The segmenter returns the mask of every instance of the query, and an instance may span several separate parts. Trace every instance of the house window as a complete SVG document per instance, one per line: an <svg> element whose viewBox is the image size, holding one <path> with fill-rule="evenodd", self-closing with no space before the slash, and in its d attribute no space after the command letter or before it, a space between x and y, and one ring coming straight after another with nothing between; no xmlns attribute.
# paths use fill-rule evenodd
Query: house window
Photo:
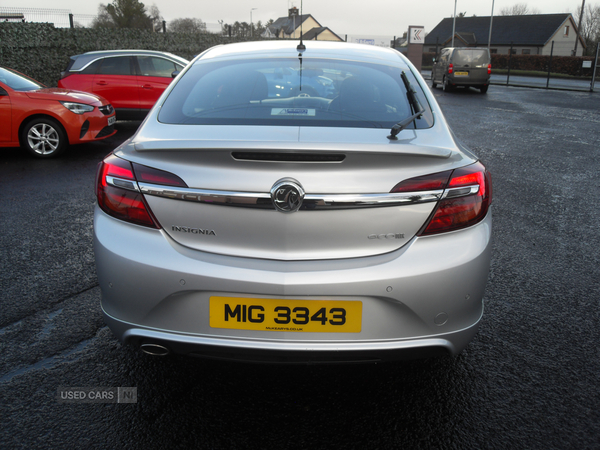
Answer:
<svg viewBox="0 0 600 450"><path fill-rule="evenodd" d="M516 49L512 49L508 51L510 52L509 53L513 54L517 54L517 50Z"/></svg>
<svg viewBox="0 0 600 450"><path fill-rule="evenodd" d="M429 48L429 52L434 53L436 52L436 48Z"/></svg>
<svg viewBox="0 0 600 450"><path fill-rule="evenodd" d="M497 53L497 49L490 49L490 53L495 54Z"/></svg>
<svg viewBox="0 0 600 450"><path fill-rule="evenodd" d="M570 28L569 26L565 26L564 29L564 37L568 37L569 33L569 28Z"/></svg>
<svg viewBox="0 0 600 450"><path fill-rule="evenodd" d="M531 53L530 50L531 49L522 49L522 54L529 55Z"/></svg>

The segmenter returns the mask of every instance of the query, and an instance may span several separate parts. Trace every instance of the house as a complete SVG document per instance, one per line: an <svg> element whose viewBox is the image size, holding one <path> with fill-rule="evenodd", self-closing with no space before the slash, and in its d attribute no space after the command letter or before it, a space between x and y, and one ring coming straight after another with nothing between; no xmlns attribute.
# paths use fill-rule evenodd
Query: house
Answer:
<svg viewBox="0 0 600 450"><path fill-rule="evenodd" d="M571 56L574 49L577 36L577 27L571 14L547 14L504 16L493 16L490 53L509 54L512 45L513 54L529 54L550 55L553 41L554 45L552 53L555 56ZM488 47L490 16L485 17L466 17L456 18L454 41L454 47ZM425 41L424 52L439 52L440 48L452 46L452 40L453 18L445 18L426 36ZM581 37L577 49L577 56L581 56L585 47L584 41Z"/></svg>
<svg viewBox="0 0 600 450"><path fill-rule="evenodd" d="M302 35L302 40L317 40L338 41L344 41L341 38L327 27L315 27L310 30Z"/></svg>
<svg viewBox="0 0 600 450"><path fill-rule="evenodd" d="M323 26L309 14L300 15L297 7L291 7L288 12L288 17L282 17L273 22L261 36L268 37L299 39L301 37L305 40L323 40L344 41L328 28Z"/></svg>

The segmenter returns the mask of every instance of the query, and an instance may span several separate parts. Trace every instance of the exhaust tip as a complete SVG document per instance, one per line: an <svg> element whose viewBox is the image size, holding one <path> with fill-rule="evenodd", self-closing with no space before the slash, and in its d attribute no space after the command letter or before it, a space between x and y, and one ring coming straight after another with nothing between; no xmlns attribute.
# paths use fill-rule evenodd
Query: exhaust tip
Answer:
<svg viewBox="0 0 600 450"><path fill-rule="evenodd" d="M161 345L157 344L142 344L140 347L141 351L142 351L147 354L154 356L165 356L169 354L170 353L169 349Z"/></svg>

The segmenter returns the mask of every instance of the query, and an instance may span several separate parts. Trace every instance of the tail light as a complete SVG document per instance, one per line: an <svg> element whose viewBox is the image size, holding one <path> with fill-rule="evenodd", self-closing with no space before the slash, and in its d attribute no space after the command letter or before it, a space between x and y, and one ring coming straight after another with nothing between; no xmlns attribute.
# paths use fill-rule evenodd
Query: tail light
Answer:
<svg viewBox="0 0 600 450"><path fill-rule="evenodd" d="M188 187L182 180L173 174L126 161L111 154L102 161L98 167L96 183L96 194L99 207L107 214L118 219L135 224L157 229L161 227L151 211L143 196L139 191L138 181L142 182L180 187Z"/></svg>
<svg viewBox="0 0 600 450"><path fill-rule="evenodd" d="M442 197L430 218L417 235L424 236L457 230L471 226L481 221L486 215L492 200L492 192L491 175L481 163L476 163L456 170L437 173L405 180L394 187L391 192L414 192L432 190L444 190Z"/></svg>
<svg viewBox="0 0 600 450"><path fill-rule="evenodd" d="M453 65L451 62L448 67L448 74L452 74L453 72Z"/></svg>
<svg viewBox="0 0 600 450"><path fill-rule="evenodd" d="M448 183L452 170L441 172L408 179L403 181L395 186L391 191L392 193L409 192L415 192L435 190L445 189Z"/></svg>
<svg viewBox="0 0 600 450"><path fill-rule="evenodd" d="M492 68L491 64L488 64L487 70L487 74L490 75L491 73L491 66Z"/></svg>

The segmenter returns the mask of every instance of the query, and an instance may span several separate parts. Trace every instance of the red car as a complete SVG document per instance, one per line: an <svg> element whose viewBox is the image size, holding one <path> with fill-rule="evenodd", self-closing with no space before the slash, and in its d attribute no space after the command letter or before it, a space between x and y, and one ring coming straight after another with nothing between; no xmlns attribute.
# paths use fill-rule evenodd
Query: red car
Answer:
<svg viewBox="0 0 600 450"><path fill-rule="evenodd" d="M114 125L116 118L113 106L105 99L94 94L57 88L47 88L42 84L16 71L6 68L0 67L0 147L11 147L20 146L36 157L44 158L55 157L64 151L69 144L75 144L103 139L115 134Z"/></svg>
<svg viewBox="0 0 600 450"><path fill-rule="evenodd" d="M188 61L178 56L164 52L144 50L112 50L88 52L80 55L72 56L66 69L62 74L57 86L64 88L80 90L97 94L109 100L116 110L119 120L138 119L143 119L176 75L187 65Z"/></svg>

